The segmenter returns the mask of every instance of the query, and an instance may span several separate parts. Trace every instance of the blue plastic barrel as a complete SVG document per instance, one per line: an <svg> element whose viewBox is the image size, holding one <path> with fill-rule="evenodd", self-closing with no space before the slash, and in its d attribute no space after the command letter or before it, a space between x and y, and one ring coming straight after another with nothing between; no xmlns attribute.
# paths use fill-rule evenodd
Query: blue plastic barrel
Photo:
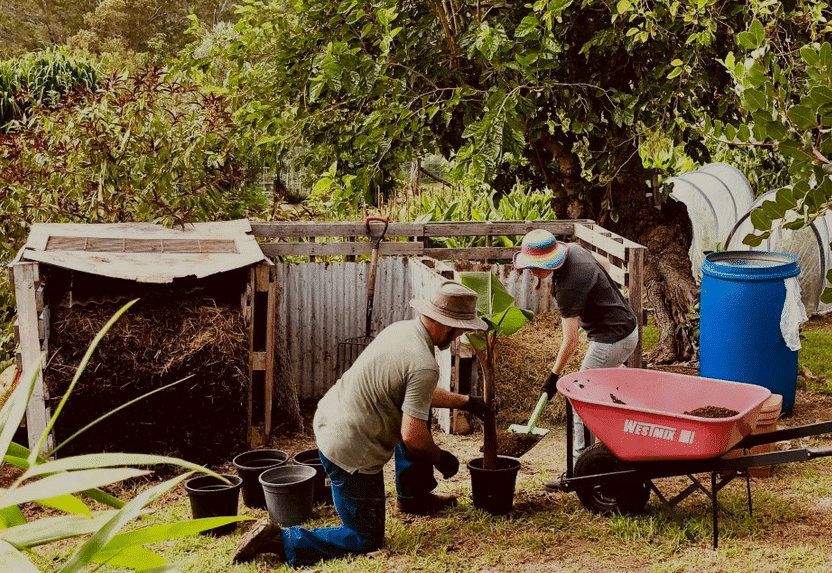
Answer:
<svg viewBox="0 0 832 573"><path fill-rule="evenodd" d="M700 299L700 376L711 378L757 384L783 396L782 412L790 412L793 408L796 388L798 352L789 349L783 338L780 326L780 319L786 296L785 279L798 275L800 271L796 256L787 253L743 251L727 251L708 254L702 265L702 279Z"/></svg>

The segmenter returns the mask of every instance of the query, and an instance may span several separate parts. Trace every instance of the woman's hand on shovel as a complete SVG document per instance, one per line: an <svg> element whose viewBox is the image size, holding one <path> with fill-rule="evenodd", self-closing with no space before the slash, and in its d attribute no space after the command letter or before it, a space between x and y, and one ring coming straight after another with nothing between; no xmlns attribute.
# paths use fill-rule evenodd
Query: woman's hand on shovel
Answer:
<svg viewBox="0 0 832 573"><path fill-rule="evenodd" d="M551 371L541 387L541 394L546 392L548 400L552 400L557 393L557 389L556 384L560 377L559 375Z"/></svg>

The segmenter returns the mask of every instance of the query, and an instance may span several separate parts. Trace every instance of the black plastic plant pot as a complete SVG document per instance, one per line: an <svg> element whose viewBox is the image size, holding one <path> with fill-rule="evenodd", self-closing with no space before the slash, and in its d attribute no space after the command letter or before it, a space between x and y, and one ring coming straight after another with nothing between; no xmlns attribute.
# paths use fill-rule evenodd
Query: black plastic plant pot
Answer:
<svg viewBox="0 0 832 573"><path fill-rule="evenodd" d="M293 458L294 465L307 465L315 468L317 473L315 478L314 501L316 503L332 504L332 494L329 479L320 459L318 449L309 449L297 453Z"/></svg>
<svg viewBox="0 0 832 573"><path fill-rule="evenodd" d="M289 458L288 453L274 449L257 449L240 454L233 458L232 462L242 480L243 501L248 508L265 509L266 505L262 487L259 481L259 476L266 470L286 464Z"/></svg>
<svg viewBox="0 0 832 573"><path fill-rule="evenodd" d="M273 523L286 527L299 524L311 518L313 513L314 481L317 472L314 467L303 465L284 465L267 470L261 474L259 479L262 486L270 519Z"/></svg>
<svg viewBox="0 0 832 573"><path fill-rule="evenodd" d="M505 456L498 456L497 469L483 470L483 458L477 458L469 462L467 466L471 474L472 497L474 506L478 509L482 509L493 515L503 515L509 513L512 509L517 475L520 467L520 459Z"/></svg>
<svg viewBox="0 0 832 573"><path fill-rule="evenodd" d="M192 517L196 519L212 517L237 516L239 496L242 481L240 477L228 474L220 474L232 483L228 484L213 476L205 475L190 479L185 482L185 488L188 494L192 512ZM204 535L219 536L234 532L237 522L200 532Z"/></svg>

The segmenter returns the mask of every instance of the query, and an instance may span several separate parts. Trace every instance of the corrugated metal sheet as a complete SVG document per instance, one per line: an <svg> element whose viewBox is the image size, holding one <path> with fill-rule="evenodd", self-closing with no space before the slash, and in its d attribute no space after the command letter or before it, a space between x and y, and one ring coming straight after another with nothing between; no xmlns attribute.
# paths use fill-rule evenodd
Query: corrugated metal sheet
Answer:
<svg viewBox="0 0 832 573"><path fill-rule="evenodd" d="M364 336L367 304L367 286L370 264L366 261L355 263L277 263L277 281L283 288L278 315L286 329L288 352L292 360L300 398L320 398L338 379L337 344L350 338ZM442 279L415 259L382 257L378 264L372 321L372 336L393 322L416 316L408 303L412 298L429 298ZM515 297L517 305L538 312L550 309L549 281L540 282L529 273L518 273L509 266L494 266L494 270ZM439 356L440 366L450 367L450 353Z"/></svg>
<svg viewBox="0 0 832 573"><path fill-rule="evenodd" d="M512 265L493 265L492 270L499 278L508 291L515 299L515 305L532 311L536 313L544 312L556 309L555 299L551 295L551 276L541 280L528 271L516 271Z"/></svg>

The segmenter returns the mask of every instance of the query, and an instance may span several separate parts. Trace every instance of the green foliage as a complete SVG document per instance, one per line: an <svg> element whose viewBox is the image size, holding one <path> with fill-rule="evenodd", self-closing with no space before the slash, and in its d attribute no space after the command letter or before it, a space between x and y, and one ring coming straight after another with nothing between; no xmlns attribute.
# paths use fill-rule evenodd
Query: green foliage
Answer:
<svg viewBox="0 0 832 573"><path fill-rule="evenodd" d="M68 37L77 32L84 24L84 14L95 6L98 0L51 0L47 2L36 0L4 0L0 22L0 59L14 57L29 51L37 50L64 43Z"/></svg>
<svg viewBox="0 0 832 573"><path fill-rule="evenodd" d="M264 206L262 197L243 186L251 175L234 155L236 147L231 135L232 121L223 98L202 93L192 83L164 80L158 70L148 70L135 75L123 75L107 79L92 97L64 102L54 108L33 110L32 116L18 123L0 142L0 258L7 260L22 245L31 222L108 222L147 221L170 225L205 220L245 217L247 210Z"/></svg>
<svg viewBox="0 0 832 573"><path fill-rule="evenodd" d="M211 26L233 17L233 4L222 0L102 0L94 5L85 16L85 28L69 41L75 45L82 45L94 53L110 50L117 45L124 51L138 53L150 53L155 57L172 56L188 42L185 32L190 24L187 16L194 14Z"/></svg>
<svg viewBox="0 0 832 573"><path fill-rule="evenodd" d="M556 218L552 206L552 194L544 191L531 191L518 183L509 193L500 195L493 189L483 188L476 192L455 187L427 188L407 202L398 212L390 215L398 220L410 220L419 222L440 221L499 221L552 220ZM451 248L485 246L484 237L449 237L447 238L431 238L428 244ZM493 244L497 246L513 247L515 242L510 237L494 237Z"/></svg>
<svg viewBox="0 0 832 573"><path fill-rule="evenodd" d="M767 200L751 214L751 221L756 231L743 239L746 244L756 246L771 234L772 225L781 224L788 229L798 229L808 225L816 218L825 214L832 201L832 158L832 139L830 132L832 121L832 44L820 41L829 30L827 9L818 2L797 3L792 11L785 14L788 27L782 28L782 22L756 19L736 36L742 51L727 54L723 62L735 83L735 90L743 105L745 123L738 124L709 121L706 126L716 135L740 144L775 147L788 167L789 184L779 188L773 200ZM832 302L832 291L827 289L820 298L825 302Z"/></svg>
<svg viewBox="0 0 832 573"><path fill-rule="evenodd" d="M150 487L125 504L97 488L147 474L148 470L125 466L172 465L218 477L216 473L180 459L152 455L109 453L75 456L49 461L50 454L38 456L62 409L96 347L112 325L133 303L128 303L104 326L91 344L72 381L36 446L31 450L12 442L13 437L25 414L41 365L35 365L26 380L22 380L0 411L0 451L4 452L3 464L10 464L24 471L10 487L0 491L0 563L4 571L39 572L25 552L41 545L68 539L78 539L73 552L59 567L61 573L82 572L91 564L109 564L134 570L175 571L162 556L144 547L148 543L173 539L239 520L238 516L184 521L119 533L123 527L140 516L146 506L183 481L191 474L186 473ZM19 506L34 503L59 510L59 514L27 520ZM110 510L93 510L83 501L82 496L112 506Z"/></svg>
<svg viewBox="0 0 832 573"><path fill-rule="evenodd" d="M477 313L489 325L485 340L475 333L469 333L465 335L467 339L476 349L481 350L486 347L486 340L499 336L510 336L522 328L526 322L534 317L534 312L514 306L514 297L508 292L495 274L487 272L460 272L460 282L477 293Z"/></svg>
<svg viewBox="0 0 832 573"><path fill-rule="evenodd" d="M39 52L31 53L21 57L0 62L0 134L7 130L10 120L19 119L34 105L56 105L62 97L77 90L94 90L99 82L99 72L92 61L70 57L65 50L51 48Z"/></svg>

